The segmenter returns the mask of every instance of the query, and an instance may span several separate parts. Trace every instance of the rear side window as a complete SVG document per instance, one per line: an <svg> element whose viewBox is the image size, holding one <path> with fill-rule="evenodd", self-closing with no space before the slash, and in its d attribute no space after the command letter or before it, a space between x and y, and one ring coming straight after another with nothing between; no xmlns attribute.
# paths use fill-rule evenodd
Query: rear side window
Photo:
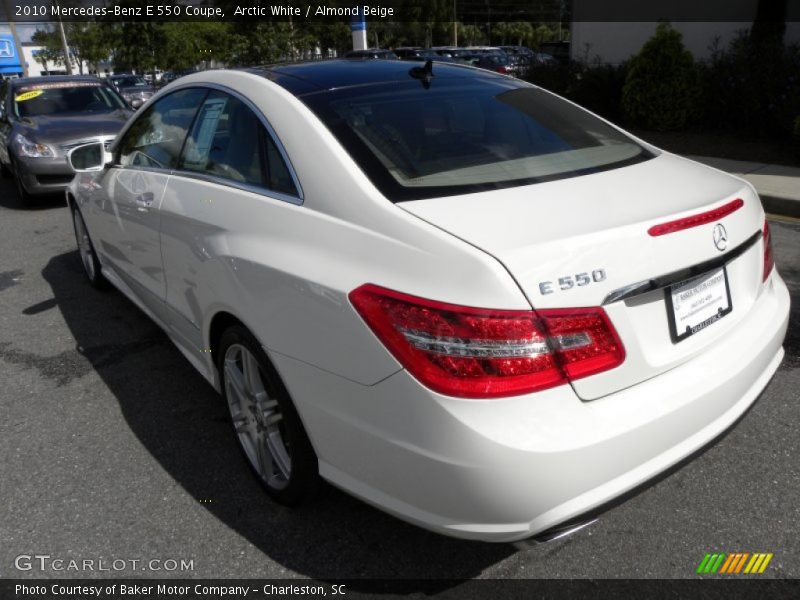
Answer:
<svg viewBox="0 0 800 600"><path fill-rule="evenodd" d="M177 168L180 153L189 128L199 107L207 94L206 90L194 88L177 91L162 98L146 110L129 128L120 142L118 149L119 155L118 163L122 166L136 166L153 168L172 169Z"/></svg>
<svg viewBox="0 0 800 600"><path fill-rule="evenodd" d="M287 166L270 135L256 114L242 101L228 94L218 91L211 91L201 107L187 139L181 166L182 170L206 174L236 182L262 187L286 194L297 196L297 191Z"/></svg>
<svg viewBox="0 0 800 600"><path fill-rule="evenodd" d="M308 95L303 99L325 123L375 184L390 200L397 201L467 193L534 183L606 170L648 159L653 156L633 140L588 112L542 90L500 78L435 80L426 87L419 82L354 88Z"/></svg>

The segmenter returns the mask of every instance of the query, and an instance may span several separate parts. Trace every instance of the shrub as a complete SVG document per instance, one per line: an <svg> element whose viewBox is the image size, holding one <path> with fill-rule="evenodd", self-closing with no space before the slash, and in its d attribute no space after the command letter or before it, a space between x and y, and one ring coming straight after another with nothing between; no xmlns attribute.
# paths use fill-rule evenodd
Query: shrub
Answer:
<svg viewBox="0 0 800 600"><path fill-rule="evenodd" d="M600 65L591 66L578 62L571 62L566 64L534 64L528 71L525 78L532 83L567 98L596 113L612 121L620 121L622 117L620 107L622 87L625 80L626 66Z"/></svg>
<svg viewBox="0 0 800 600"><path fill-rule="evenodd" d="M660 23L655 34L630 61L622 93L622 107L625 115L633 123L648 129L663 131L683 128L695 114L699 93L698 79L692 55L683 45L681 34L666 23Z"/></svg>
<svg viewBox="0 0 800 600"><path fill-rule="evenodd" d="M621 109L623 88L627 74L627 64L616 65L600 65L587 68L581 75L579 84L571 97L574 101L609 120L616 122L621 122L624 116Z"/></svg>
<svg viewBox="0 0 800 600"><path fill-rule="evenodd" d="M796 46L760 43L747 32L742 32L725 51L716 51L703 69L703 123L711 126L762 137L766 136L784 138L790 137L795 129L795 120L800 111L800 49Z"/></svg>
<svg viewBox="0 0 800 600"><path fill-rule="evenodd" d="M571 99L580 83L583 69L579 63L573 62L567 63L547 63L543 64L537 63L533 63L528 69L524 77L528 81L552 92Z"/></svg>

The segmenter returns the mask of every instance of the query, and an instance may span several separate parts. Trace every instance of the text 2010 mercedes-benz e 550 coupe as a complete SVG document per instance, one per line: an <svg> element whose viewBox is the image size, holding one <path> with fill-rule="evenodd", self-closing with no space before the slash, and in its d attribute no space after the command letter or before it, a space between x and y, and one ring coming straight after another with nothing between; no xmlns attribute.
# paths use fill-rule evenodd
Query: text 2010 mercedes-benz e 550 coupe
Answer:
<svg viewBox="0 0 800 600"><path fill-rule="evenodd" d="M243 71L212 71L184 77L163 89L130 120L108 152L98 143L73 150L71 160L78 173L68 194L83 265L92 284L111 282L161 326L191 363L225 396L238 442L269 494L285 504L301 501L323 479L401 518L446 535L496 541L521 540L579 517L665 470L727 429L752 404L780 364L789 308L789 293L773 265L769 228L758 197L749 183L652 147L546 90L500 75L467 67L380 61L331 61Z"/></svg>

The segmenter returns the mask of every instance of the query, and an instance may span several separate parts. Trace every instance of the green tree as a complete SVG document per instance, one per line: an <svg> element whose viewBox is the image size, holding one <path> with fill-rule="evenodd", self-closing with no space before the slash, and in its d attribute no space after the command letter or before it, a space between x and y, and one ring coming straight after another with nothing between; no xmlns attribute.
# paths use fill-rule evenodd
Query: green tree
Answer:
<svg viewBox="0 0 800 600"><path fill-rule="evenodd" d="M43 71L49 71L48 63L54 63L57 65L64 65L64 59L60 41L56 32L49 29L37 29L31 37L31 41L43 48L36 51L33 56L36 62L41 65Z"/></svg>
<svg viewBox="0 0 800 600"><path fill-rule="evenodd" d="M468 46L476 45L480 45L484 43L486 39L483 31L478 27L474 25L459 25L458 32L459 30L459 40L460 44Z"/></svg>
<svg viewBox="0 0 800 600"><path fill-rule="evenodd" d="M519 21L515 22L507 23L507 29L506 33L509 45L529 45L534 35L534 29L530 22Z"/></svg>
<svg viewBox="0 0 800 600"><path fill-rule="evenodd" d="M630 61L622 96L623 109L627 117L637 125L660 131L683 128L696 111L700 91L693 56L682 44L682 35L667 23L659 23L655 34Z"/></svg>
<svg viewBox="0 0 800 600"><path fill-rule="evenodd" d="M403 15L408 19L403 24L403 32L404 44L426 46L452 43L452 30L453 8L452 0L407 0L403 4Z"/></svg>
<svg viewBox="0 0 800 600"><path fill-rule="evenodd" d="M235 65L255 65L284 60L289 57L292 51L292 45L293 33L287 22L277 21L273 22L257 20L259 21L244 21L234 23L233 31L229 41L229 61Z"/></svg>
<svg viewBox="0 0 800 600"><path fill-rule="evenodd" d="M198 21L196 22L165 22L161 24L161 34L158 38L162 45L156 50L157 60L157 66L165 70L182 70L191 68L204 61L216 60L223 61L227 59L229 54L228 42L231 28L229 23L214 21Z"/></svg>
<svg viewBox="0 0 800 600"><path fill-rule="evenodd" d="M558 39L558 32L547 25L541 24L533 29L529 38L531 47L538 48L540 44Z"/></svg>
<svg viewBox="0 0 800 600"><path fill-rule="evenodd" d="M310 21L301 24L309 39L315 40L315 49L318 45L324 57L327 56L328 51L332 50L339 54L341 54L352 48L352 39L349 25L344 21L337 21L321 23ZM394 36L394 29L388 29L383 32L379 32L379 36L387 35ZM382 40L381 43L385 45L390 42Z"/></svg>
<svg viewBox="0 0 800 600"><path fill-rule="evenodd" d="M100 26L94 22L72 22L64 24L65 33L72 57L77 61L79 71L82 75L84 62L96 68L97 64L102 61L107 60L110 56L111 47L109 42Z"/></svg>
<svg viewBox="0 0 800 600"><path fill-rule="evenodd" d="M111 54L116 72L135 71L139 73L152 72L159 64L159 54L165 46L165 38L163 29L164 23L152 21L144 22L104 22L100 25L108 39L113 40L111 44Z"/></svg>

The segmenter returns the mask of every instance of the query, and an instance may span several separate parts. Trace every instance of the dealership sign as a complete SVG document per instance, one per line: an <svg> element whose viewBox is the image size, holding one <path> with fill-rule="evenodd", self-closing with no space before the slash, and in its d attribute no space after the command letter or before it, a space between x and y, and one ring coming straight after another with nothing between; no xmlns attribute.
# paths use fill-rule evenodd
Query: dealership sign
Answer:
<svg viewBox="0 0 800 600"><path fill-rule="evenodd" d="M13 73L22 72L21 64L13 37L8 34L0 34L0 73Z"/></svg>
<svg viewBox="0 0 800 600"><path fill-rule="evenodd" d="M6 58L4 59L14 58L15 56L14 46L13 42L7 39L0 39L0 58Z"/></svg>

